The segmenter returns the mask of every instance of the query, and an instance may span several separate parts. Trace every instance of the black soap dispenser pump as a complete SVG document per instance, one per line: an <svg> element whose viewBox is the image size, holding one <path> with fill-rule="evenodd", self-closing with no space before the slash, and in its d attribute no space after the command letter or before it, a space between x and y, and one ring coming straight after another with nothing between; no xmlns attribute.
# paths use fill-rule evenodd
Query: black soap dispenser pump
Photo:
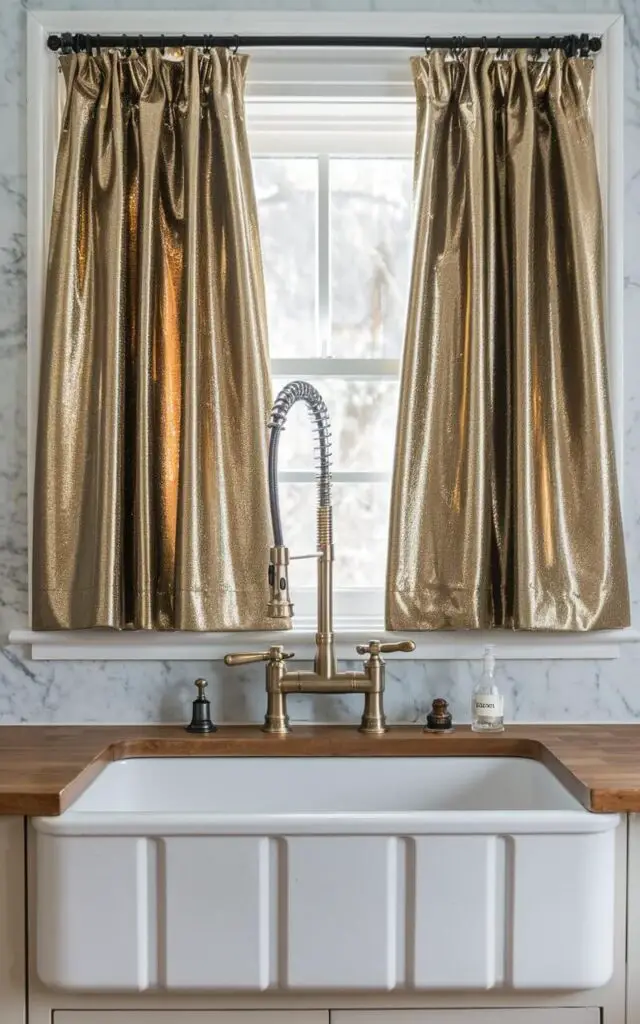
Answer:
<svg viewBox="0 0 640 1024"><path fill-rule="evenodd" d="M210 712L210 701L204 696L204 691L208 684L206 680L202 679L196 679L195 684L198 690L198 695L193 702L192 719L189 725L186 726L186 731L199 734L206 734L215 732L217 728L211 719Z"/></svg>

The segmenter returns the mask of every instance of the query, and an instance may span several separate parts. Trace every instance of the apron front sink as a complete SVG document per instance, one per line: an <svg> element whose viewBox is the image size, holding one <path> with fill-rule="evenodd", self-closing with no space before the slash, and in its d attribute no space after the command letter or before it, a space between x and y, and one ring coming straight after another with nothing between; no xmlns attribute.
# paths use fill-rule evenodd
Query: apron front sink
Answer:
<svg viewBox="0 0 640 1024"><path fill-rule="evenodd" d="M594 815L585 810L543 764L526 759L442 757L406 758L211 758L135 758L111 763L61 817L33 819L37 835L37 969L42 982L62 989L96 991L423 991L435 989L574 990L605 985L613 971L615 815Z"/></svg>

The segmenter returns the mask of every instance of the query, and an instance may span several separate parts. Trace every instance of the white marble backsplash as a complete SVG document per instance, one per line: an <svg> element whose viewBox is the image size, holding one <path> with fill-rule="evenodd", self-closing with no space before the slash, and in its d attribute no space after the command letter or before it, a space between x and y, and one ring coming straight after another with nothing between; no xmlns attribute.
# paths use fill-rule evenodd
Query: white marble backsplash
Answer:
<svg viewBox="0 0 640 1024"><path fill-rule="evenodd" d="M6 636L11 628L25 624L27 612L26 312L26 162L25 29L27 8L117 9L176 8L176 0L32 0L0 0L0 635ZM228 670L221 663L153 662L32 662L20 648L0 648L0 722L102 723L181 721L188 715L193 678L207 676L214 718L219 721L252 722L263 718L265 698L261 667ZM447 10L520 11L623 11L626 20L625 183L625 381L624 508L634 624L640 623L640 208L640 0L452 0ZM639 651L627 645L620 659L611 661L498 662L497 679L505 695L507 721L640 721ZM392 661L387 666L386 710L390 722L422 721L433 697L441 695L450 700L455 720L468 722L471 690L480 670L478 662ZM188 0L187 7L305 10L440 10L443 0L225 0ZM292 697L290 715L300 721L356 721L361 713L361 697Z"/></svg>
<svg viewBox="0 0 640 1024"><path fill-rule="evenodd" d="M264 666L229 669L219 662L151 662L61 663L25 662L14 649L5 649L0 690L0 722L114 723L135 722L180 722L188 719L195 692L192 681L201 675L208 679L213 719L219 722L261 722L265 711ZM628 658L620 681L621 661L587 662L583 661L497 662L496 679L505 696L505 719L522 722L629 721L640 717L640 687L634 685L639 663ZM469 722L471 692L481 670L478 661L400 661L387 662L386 712L389 722L423 722L434 696L446 696L456 722ZM357 722L362 712L362 696L302 695L289 697L289 712L293 722Z"/></svg>

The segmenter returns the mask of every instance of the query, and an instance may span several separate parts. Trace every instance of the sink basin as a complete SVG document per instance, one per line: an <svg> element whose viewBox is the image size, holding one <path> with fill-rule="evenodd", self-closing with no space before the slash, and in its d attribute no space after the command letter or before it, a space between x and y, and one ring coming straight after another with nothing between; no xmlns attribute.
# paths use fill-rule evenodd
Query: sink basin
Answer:
<svg viewBox="0 0 640 1024"><path fill-rule="evenodd" d="M79 826L99 835L108 823L110 832L138 828L139 815L144 815L145 828L170 825L181 830L198 825L218 830L228 825L264 827L282 819L297 831L327 824L334 831L343 817L349 824L363 818L365 827L396 828L399 816L412 827L457 829L471 823L483 831L491 821L531 831L532 814L541 829L609 830L611 817L590 815L542 763L518 758L446 757L417 758L156 758L121 760L108 765L68 811L58 818L38 819L38 830L72 834Z"/></svg>
<svg viewBox="0 0 640 1024"><path fill-rule="evenodd" d="M213 758L128 759L110 764L62 816L33 820L37 835L37 967L45 984L70 990L273 991L483 989L580 989L605 984L613 970L614 855L617 815L590 815L543 765L530 760L506 758Z"/></svg>

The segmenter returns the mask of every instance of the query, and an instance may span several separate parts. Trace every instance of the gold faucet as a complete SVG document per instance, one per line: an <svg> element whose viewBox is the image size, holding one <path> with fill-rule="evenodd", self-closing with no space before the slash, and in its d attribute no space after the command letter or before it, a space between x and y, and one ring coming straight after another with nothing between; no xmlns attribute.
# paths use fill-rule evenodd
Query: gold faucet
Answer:
<svg viewBox="0 0 640 1024"><path fill-rule="evenodd" d="M330 425L328 411L320 393L308 382L294 381L284 387L276 399L270 419L269 472L270 504L275 544L271 549L268 575L270 591L268 610L270 616L291 622L294 608L290 599L288 578L289 550L283 543L277 484L277 456L280 435L291 407L300 399L306 403L317 433L319 470L318 487L317 553L317 603L316 652L312 671L289 672L286 663L293 655L285 652L281 645L273 645L265 652L229 654L224 658L226 665L235 666L266 661L267 708L263 730L271 734L284 735L290 731L285 698L290 693L363 693L364 709L359 730L365 734L382 735L386 730L383 697L385 682L385 665L381 654L396 651L412 652L416 646L412 640L384 643L374 640L356 647L357 654L368 656L361 672L338 672L334 643L333 622L333 566L334 558L331 495L330 454Z"/></svg>

